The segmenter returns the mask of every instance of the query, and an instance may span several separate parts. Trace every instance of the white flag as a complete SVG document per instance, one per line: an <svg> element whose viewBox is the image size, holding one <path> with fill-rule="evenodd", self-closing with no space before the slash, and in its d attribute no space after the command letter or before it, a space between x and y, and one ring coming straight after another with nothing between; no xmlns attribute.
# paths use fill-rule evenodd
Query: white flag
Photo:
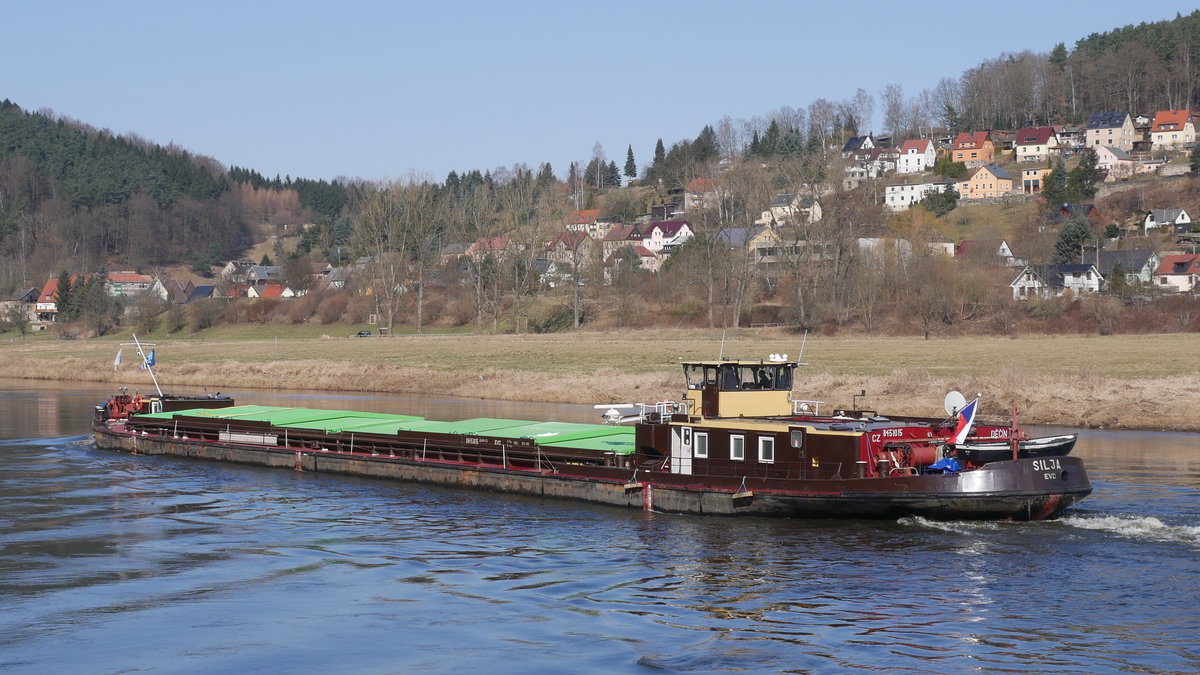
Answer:
<svg viewBox="0 0 1200 675"><path fill-rule="evenodd" d="M123 348L119 348L115 358L113 364L114 371L116 371L122 362L122 352Z"/></svg>

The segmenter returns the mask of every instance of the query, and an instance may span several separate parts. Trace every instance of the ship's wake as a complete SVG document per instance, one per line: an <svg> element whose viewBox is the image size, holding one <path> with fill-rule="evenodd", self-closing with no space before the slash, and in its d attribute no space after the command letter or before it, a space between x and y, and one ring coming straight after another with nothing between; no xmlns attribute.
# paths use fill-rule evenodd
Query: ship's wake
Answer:
<svg viewBox="0 0 1200 675"><path fill-rule="evenodd" d="M1065 525L1084 529L1109 532L1130 538L1157 542L1180 543L1200 547L1200 526L1170 525L1153 516L1066 516L1060 520Z"/></svg>

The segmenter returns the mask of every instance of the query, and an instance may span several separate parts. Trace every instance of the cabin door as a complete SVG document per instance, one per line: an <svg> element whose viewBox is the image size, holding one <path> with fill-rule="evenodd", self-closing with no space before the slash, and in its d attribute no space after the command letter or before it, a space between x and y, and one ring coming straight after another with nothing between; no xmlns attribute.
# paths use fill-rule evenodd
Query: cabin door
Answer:
<svg viewBox="0 0 1200 675"><path fill-rule="evenodd" d="M690 475L692 471L692 427L673 427L671 441L671 473Z"/></svg>

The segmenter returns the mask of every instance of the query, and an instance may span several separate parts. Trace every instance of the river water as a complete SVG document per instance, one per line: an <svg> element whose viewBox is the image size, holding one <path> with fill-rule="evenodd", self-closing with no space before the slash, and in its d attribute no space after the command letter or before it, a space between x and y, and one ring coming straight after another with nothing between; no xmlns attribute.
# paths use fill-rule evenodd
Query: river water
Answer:
<svg viewBox="0 0 1200 675"><path fill-rule="evenodd" d="M691 517L407 484L98 451L87 437L91 406L109 393L93 386L64 387L0 380L0 670L7 672L523 672L753 671L764 672L1200 672L1200 436L1184 434L1084 431L1075 453L1085 459L1096 491L1059 521L1035 523L937 523L907 518L894 521L819 521ZM594 421L597 412L585 407L386 397L323 397L235 391L243 402L414 412L442 420L486 416Z"/></svg>

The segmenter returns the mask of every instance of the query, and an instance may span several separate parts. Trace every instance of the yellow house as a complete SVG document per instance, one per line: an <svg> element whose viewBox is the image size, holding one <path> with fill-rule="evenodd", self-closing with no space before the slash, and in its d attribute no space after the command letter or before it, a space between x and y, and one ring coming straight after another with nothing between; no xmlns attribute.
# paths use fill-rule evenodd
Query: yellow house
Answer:
<svg viewBox="0 0 1200 675"><path fill-rule="evenodd" d="M1002 169L994 165L988 165L977 169L965 179L956 183L956 189L962 199L980 199L997 197L1014 192L1014 180Z"/></svg>
<svg viewBox="0 0 1200 675"><path fill-rule="evenodd" d="M969 168L981 167L995 160L995 149L989 130L979 132L967 132L959 133L954 140L952 148L952 160L956 162L962 162Z"/></svg>

